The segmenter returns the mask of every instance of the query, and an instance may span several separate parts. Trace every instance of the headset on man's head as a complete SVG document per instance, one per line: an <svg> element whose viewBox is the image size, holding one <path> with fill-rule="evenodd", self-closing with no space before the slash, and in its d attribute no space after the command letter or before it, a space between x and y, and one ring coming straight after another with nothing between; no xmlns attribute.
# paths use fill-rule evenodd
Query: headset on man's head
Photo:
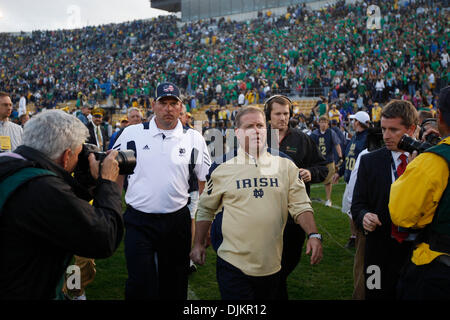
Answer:
<svg viewBox="0 0 450 320"><path fill-rule="evenodd" d="M274 99L279 97L282 98L286 99L289 103L289 117L291 118L293 115L293 104L291 100L286 96L282 95L274 95L267 99L264 105L264 112L266 117L266 121L270 121L270 114L272 110L272 106L270 105L269 107L269 103Z"/></svg>

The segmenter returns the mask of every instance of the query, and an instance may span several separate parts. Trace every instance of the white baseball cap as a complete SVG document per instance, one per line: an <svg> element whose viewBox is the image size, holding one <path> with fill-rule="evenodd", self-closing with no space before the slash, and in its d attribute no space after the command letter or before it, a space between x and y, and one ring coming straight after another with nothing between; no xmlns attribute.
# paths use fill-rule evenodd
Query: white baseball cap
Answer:
<svg viewBox="0 0 450 320"><path fill-rule="evenodd" d="M370 122L370 117L367 112L363 111L360 111L353 115L351 115L350 114L349 119L355 119L360 122L364 124L368 124L366 123Z"/></svg>

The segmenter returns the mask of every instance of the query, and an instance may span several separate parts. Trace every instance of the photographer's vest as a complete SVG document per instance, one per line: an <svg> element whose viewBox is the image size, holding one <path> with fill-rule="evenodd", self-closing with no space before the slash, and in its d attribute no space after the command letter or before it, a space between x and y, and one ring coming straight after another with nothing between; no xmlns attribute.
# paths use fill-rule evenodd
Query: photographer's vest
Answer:
<svg viewBox="0 0 450 320"><path fill-rule="evenodd" d="M8 164L12 164L9 171L7 169L1 172L0 181L0 215L5 204L11 195L19 188L28 182L36 178L49 175L56 176L56 174L48 170L33 167L32 163L23 159L19 159L15 157L11 157L4 153L4 156L0 157L0 165L5 166L4 168L7 168Z"/></svg>
<svg viewBox="0 0 450 320"><path fill-rule="evenodd" d="M56 176L55 172L39 168L34 167L32 162L26 160L21 156L10 157L6 154L0 158L0 165L4 166L4 170L9 164L11 169L0 172L0 215L2 214L2 210L10 196L18 189L35 178L46 176ZM62 287L66 277L63 276L55 289L55 300L63 300L64 298L62 291ZM71 259L71 255L66 258L64 265L67 267Z"/></svg>
<svg viewBox="0 0 450 320"><path fill-rule="evenodd" d="M448 254L450 254L450 184L448 183L446 188L444 191L440 200L431 224L425 228L422 240L429 244L431 250ZM429 149L425 152L430 152L440 156L446 160L450 170L450 145L444 144L440 144Z"/></svg>

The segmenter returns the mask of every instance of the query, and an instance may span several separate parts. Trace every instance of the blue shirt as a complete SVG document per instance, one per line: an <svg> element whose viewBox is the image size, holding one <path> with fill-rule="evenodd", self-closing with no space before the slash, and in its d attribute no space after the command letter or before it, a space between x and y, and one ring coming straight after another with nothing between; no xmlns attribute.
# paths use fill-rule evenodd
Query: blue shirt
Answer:
<svg viewBox="0 0 450 320"><path fill-rule="evenodd" d="M325 158L327 163L331 163L335 161L334 154L333 150L335 150L335 146L339 144L339 139L334 131L330 127L323 133L317 128L311 135L311 137L315 142L318 146L320 152Z"/></svg>
<svg viewBox="0 0 450 320"><path fill-rule="evenodd" d="M339 171L340 176L344 175L344 180L347 184L349 182L351 173L355 165L359 153L367 147L367 130L361 131L363 132L358 132L353 136L351 140L347 145L345 152L345 160L344 164Z"/></svg>
<svg viewBox="0 0 450 320"><path fill-rule="evenodd" d="M89 122L88 118L85 115L81 113L81 115L80 113L77 117L83 124L87 126Z"/></svg>

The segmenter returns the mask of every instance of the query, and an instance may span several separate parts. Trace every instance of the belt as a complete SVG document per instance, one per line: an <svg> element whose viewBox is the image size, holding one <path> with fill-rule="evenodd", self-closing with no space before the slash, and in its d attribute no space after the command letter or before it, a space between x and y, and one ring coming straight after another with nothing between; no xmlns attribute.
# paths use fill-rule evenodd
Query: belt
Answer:
<svg viewBox="0 0 450 320"><path fill-rule="evenodd" d="M132 212L138 214L144 215L149 217L162 218L170 216L175 215L182 213L187 209L187 205L186 205L180 209L174 212L166 213L148 213L140 211L134 208L130 205L127 206L127 207L131 213Z"/></svg>
<svg viewBox="0 0 450 320"><path fill-rule="evenodd" d="M450 267L450 256L444 254L439 256L436 258L436 262L437 261L444 264L445 265L449 267Z"/></svg>

